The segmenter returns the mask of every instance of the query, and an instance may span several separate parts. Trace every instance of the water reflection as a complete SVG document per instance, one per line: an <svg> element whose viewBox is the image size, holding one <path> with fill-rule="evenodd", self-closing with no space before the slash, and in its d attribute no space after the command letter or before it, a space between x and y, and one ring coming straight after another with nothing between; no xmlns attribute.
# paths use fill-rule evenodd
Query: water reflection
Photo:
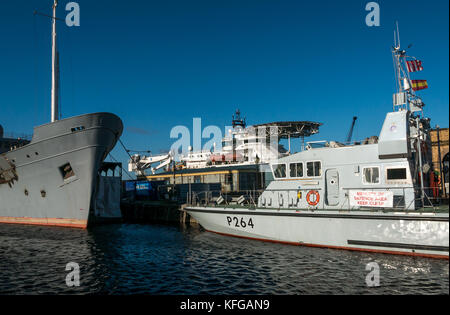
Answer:
<svg viewBox="0 0 450 315"><path fill-rule="evenodd" d="M193 229L183 229L168 226L119 224L96 227L88 231L58 228L0 225L0 293L5 294L228 294L448 294L449 282L448 261L409 257L290 246L226 237ZM81 286L69 288L64 281L66 276L65 265L73 261L80 265ZM374 261L380 265L380 287L368 288L365 282L366 264Z"/></svg>

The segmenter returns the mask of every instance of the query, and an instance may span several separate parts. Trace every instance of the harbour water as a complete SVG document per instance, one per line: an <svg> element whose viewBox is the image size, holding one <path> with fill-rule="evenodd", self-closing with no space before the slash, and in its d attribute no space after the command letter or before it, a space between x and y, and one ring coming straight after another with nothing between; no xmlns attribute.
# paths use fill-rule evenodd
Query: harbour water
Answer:
<svg viewBox="0 0 450 315"><path fill-rule="evenodd" d="M200 294L223 295L262 294L266 295L327 294L449 294L449 260L443 260L292 246L226 237L202 231L198 228L185 228L161 225L116 224L99 226L88 230L0 224L0 294L142 294L165 295L195 295ZM80 287L68 287L66 283L66 264L74 262L80 266ZM366 283L366 264L376 262L380 269L380 283L378 287L368 287Z"/></svg>

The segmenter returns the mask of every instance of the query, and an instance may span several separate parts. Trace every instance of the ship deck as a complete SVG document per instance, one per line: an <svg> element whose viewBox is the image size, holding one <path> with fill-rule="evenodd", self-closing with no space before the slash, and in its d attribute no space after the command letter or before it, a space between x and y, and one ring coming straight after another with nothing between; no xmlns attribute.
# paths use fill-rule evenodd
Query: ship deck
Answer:
<svg viewBox="0 0 450 315"><path fill-rule="evenodd" d="M208 205L190 205L187 207L209 207L213 208L236 209L246 209L253 210L257 209L262 210L282 210L305 211L313 211L317 212L326 211L342 212L355 211L373 213L373 212L392 213L410 213L408 214L417 213L424 213L449 214L449 205L441 205L433 207L429 207L421 208L414 210L390 209L371 209L367 208L357 209L315 209L293 208L274 208L260 207L252 205L243 205L233 204L223 205L212 204Z"/></svg>

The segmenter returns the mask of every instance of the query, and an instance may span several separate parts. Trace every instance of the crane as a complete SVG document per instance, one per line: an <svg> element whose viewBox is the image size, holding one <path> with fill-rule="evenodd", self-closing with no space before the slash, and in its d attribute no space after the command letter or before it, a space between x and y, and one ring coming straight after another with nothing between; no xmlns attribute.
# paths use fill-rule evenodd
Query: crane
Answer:
<svg viewBox="0 0 450 315"><path fill-rule="evenodd" d="M353 133L354 128L357 118L358 117L354 116L353 119L350 130L349 130L346 141L346 144L350 144Z"/></svg>
<svg viewBox="0 0 450 315"><path fill-rule="evenodd" d="M157 156L141 156L138 154L133 155L130 159L128 168L129 172L135 172L138 176L144 175L144 170L149 169L149 167L154 175L155 171L167 166L173 161L173 157L171 153L167 153L169 154L165 154ZM151 164L160 163L156 168L153 168Z"/></svg>

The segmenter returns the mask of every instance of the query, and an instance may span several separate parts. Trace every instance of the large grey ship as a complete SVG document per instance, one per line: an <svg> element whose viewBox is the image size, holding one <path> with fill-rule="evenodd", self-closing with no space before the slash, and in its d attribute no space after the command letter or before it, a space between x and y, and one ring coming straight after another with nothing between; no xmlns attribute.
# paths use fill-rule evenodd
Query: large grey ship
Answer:
<svg viewBox="0 0 450 315"><path fill-rule="evenodd" d="M52 74L52 122L35 128L31 141L3 138L3 130L0 135L0 223L12 223L75 227L86 228L92 216L91 207L93 203L99 178L98 172L103 162L118 141L123 131L123 124L119 117L110 113L96 113L58 120L58 55L56 47L56 9L59 2L55 0L53 6L53 28L52 41L53 45Z"/></svg>

